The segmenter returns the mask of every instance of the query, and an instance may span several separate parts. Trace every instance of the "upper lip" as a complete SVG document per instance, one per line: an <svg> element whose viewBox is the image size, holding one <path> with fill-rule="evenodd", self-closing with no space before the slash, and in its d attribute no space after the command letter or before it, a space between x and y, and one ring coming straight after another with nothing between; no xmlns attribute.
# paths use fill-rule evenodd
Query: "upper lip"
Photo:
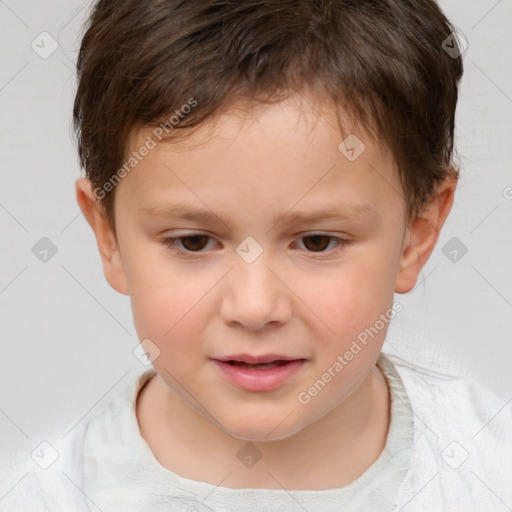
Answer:
<svg viewBox="0 0 512 512"><path fill-rule="evenodd" d="M216 358L215 359L222 362L233 361L244 362L250 364L269 363L277 361L292 361L304 358L298 358L277 354L249 355L251 354L235 354Z"/></svg>

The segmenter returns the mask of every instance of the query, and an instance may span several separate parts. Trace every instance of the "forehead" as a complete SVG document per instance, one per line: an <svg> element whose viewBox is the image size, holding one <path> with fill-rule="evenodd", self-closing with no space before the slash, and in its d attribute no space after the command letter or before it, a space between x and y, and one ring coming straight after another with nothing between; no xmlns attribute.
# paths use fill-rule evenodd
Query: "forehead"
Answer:
<svg viewBox="0 0 512 512"><path fill-rule="evenodd" d="M272 214L273 221L284 211L292 212L295 207L314 207L343 208L345 213L369 214L371 210L378 212L385 207L402 204L401 188L391 153L362 129L349 122L340 125L338 113L326 105L303 98L292 97L282 102L268 105L259 104L248 109L245 104L236 105L213 119L206 122L188 137L157 143L120 184L116 201L125 199L138 211L151 211L155 213L179 207L183 213L202 207L203 211L210 205L216 207L253 209L253 213L261 214L272 204L278 206ZM133 133L130 140L127 155L137 151L154 133L153 128L145 127Z"/></svg>

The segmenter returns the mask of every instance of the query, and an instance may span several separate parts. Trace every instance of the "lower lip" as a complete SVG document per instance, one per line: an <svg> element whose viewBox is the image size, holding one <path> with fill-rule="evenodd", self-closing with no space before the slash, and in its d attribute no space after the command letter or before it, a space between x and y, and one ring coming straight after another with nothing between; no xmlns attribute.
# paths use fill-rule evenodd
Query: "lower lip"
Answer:
<svg viewBox="0 0 512 512"><path fill-rule="evenodd" d="M270 391L277 389L302 368L305 360L297 360L291 361L287 364L266 369L250 369L234 365L218 360L213 360L232 384L247 391L259 392Z"/></svg>

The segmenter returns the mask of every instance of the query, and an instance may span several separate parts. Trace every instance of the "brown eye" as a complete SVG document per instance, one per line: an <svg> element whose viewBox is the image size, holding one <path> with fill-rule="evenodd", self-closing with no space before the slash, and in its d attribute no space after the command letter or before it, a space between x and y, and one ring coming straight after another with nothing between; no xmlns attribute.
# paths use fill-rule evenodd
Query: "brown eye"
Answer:
<svg viewBox="0 0 512 512"><path fill-rule="evenodd" d="M304 245L309 250L316 252L321 252L325 250L328 246L330 242L333 237L325 235L312 235L303 237L303 241L310 240L311 243L304 242Z"/></svg>
<svg viewBox="0 0 512 512"><path fill-rule="evenodd" d="M318 253L321 257L324 253L326 257L334 255L343 250L345 246L349 244L349 240L342 239L326 234L319 233L317 234L305 235L299 239L305 248L303 250L312 254ZM330 242L334 242L334 247L329 248Z"/></svg>
<svg viewBox="0 0 512 512"><path fill-rule="evenodd" d="M182 244L185 249L192 251L200 251L205 246L207 241L209 237L205 235L191 235L193 236L180 237L177 239L182 240ZM188 240L188 242L184 242Z"/></svg>
<svg viewBox="0 0 512 512"><path fill-rule="evenodd" d="M185 253L202 252L202 250L205 246L210 237L206 235L199 234L197 235L191 235L175 237L171 237L163 239L162 242L163 244L178 253Z"/></svg>

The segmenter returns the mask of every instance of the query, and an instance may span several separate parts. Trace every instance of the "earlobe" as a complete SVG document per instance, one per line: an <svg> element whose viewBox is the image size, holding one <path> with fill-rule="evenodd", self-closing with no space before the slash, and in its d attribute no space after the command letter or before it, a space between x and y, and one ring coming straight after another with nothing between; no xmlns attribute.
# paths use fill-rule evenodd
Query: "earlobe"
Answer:
<svg viewBox="0 0 512 512"><path fill-rule="evenodd" d="M426 232L429 227L422 218L418 217L411 224L403 246L399 269L395 286L395 293L407 293L413 289L417 281L418 275L431 252L428 248L432 241L432 236L428 237Z"/></svg>
<svg viewBox="0 0 512 512"><path fill-rule="evenodd" d="M456 178L449 176L438 188L435 197L425 209L411 222L404 241L395 288L395 293L407 293L413 289L417 281L419 273L426 263L434 249L440 234L441 230L452 207L457 182Z"/></svg>
<svg viewBox="0 0 512 512"><path fill-rule="evenodd" d="M94 232L101 258L105 277L111 286L120 293L125 295L129 295L129 291L125 271L122 260L117 241L103 213L100 208L99 201L94 195L91 182L86 178L81 178L76 181L75 185L77 202L84 216Z"/></svg>

